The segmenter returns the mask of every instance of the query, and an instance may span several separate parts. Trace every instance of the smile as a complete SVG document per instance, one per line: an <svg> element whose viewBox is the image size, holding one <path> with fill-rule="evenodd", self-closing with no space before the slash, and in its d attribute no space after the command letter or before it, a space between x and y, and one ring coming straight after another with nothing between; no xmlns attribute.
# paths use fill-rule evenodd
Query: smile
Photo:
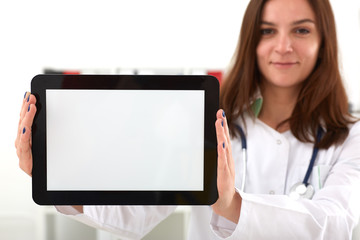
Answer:
<svg viewBox="0 0 360 240"><path fill-rule="evenodd" d="M281 69L287 69L292 67L298 64L298 62L270 62L270 64L274 65L276 68Z"/></svg>

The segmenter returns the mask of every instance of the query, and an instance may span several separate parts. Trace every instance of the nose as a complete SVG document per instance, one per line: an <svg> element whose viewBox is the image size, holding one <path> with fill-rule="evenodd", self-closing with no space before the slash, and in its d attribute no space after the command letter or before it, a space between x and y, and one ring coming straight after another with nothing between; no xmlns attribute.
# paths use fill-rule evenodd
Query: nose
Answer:
<svg viewBox="0 0 360 240"><path fill-rule="evenodd" d="M285 54L293 52L292 40L290 36L287 34L282 33L284 34L279 34L276 42L275 51L280 54Z"/></svg>

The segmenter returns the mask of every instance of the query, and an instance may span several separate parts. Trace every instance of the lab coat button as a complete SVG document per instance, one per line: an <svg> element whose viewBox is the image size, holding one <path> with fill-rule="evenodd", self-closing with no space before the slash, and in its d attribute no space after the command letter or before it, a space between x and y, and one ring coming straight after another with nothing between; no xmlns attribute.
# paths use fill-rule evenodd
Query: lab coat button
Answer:
<svg viewBox="0 0 360 240"><path fill-rule="evenodd" d="M269 194L274 195L275 193L272 189L269 193Z"/></svg>
<svg viewBox="0 0 360 240"><path fill-rule="evenodd" d="M281 141L281 140L277 139L279 140L276 141L279 146L282 142Z"/></svg>

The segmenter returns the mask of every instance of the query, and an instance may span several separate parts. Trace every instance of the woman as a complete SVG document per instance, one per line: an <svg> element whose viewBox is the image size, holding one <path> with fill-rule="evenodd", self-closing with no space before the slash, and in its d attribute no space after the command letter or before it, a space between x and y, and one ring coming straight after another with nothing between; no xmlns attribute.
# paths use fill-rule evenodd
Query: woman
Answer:
<svg viewBox="0 0 360 240"><path fill-rule="evenodd" d="M213 206L193 207L190 225L189 239L303 239L351 239L352 231L359 218L360 174L360 126L347 112L347 99L338 69L337 47L334 17L329 2L325 0L251 0L245 13L238 47L233 64L221 89L221 103L224 110L218 110L216 128L218 143L218 181L219 199ZM141 238L162 220L174 211L174 207L112 206L67 206L57 208L60 212L75 215L78 220L107 230L131 239ZM22 108L16 145L21 168L31 175L32 164L30 136L32 121L36 111L34 96L26 93ZM244 189L240 189L243 181L242 147L238 129L242 128L246 134L248 158ZM290 194L304 179L314 149L318 149L312 171L307 181L309 185L303 192ZM301 198L303 193L311 199ZM310 186L314 189L313 197Z"/></svg>

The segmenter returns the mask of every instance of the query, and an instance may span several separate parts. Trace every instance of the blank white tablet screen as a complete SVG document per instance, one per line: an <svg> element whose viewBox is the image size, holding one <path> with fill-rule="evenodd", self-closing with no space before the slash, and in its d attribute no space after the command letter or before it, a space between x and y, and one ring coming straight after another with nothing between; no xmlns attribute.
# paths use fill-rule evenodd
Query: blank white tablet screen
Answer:
<svg viewBox="0 0 360 240"><path fill-rule="evenodd" d="M204 90L64 90L60 90L46 90L47 164L47 190L107 190L164 191L203 191L204 143Z"/></svg>

